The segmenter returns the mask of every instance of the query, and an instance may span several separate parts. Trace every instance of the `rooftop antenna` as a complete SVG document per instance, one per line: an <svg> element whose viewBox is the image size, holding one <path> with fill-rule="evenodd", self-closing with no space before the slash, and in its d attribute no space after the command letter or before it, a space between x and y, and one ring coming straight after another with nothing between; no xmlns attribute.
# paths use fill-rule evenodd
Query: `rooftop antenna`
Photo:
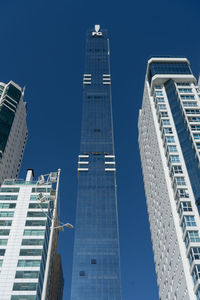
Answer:
<svg viewBox="0 0 200 300"><path fill-rule="evenodd" d="M95 25L95 31L98 32L99 32L100 29L100 25Z"/></svg>
<svg viewBox="0 0 200 300"><path fill-rule="evenodd" d="M24 86L22 92L23 97L24 97L25 89L26 91L26 86Z"/></svg>

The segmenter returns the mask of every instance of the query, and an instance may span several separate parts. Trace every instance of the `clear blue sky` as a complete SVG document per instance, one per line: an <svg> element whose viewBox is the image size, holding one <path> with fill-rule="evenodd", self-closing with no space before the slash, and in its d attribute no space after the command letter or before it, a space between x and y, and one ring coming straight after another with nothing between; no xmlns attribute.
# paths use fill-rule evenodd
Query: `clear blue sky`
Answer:
<svg viewBox="0 0 200 300"><path fill-rule="evenodd" d="M0 81L7 82L11 79L21 85L26 85L25 99L28 104L28 120L29 136L20 176L25 177L26 168L34 168L36 176L58 169L62 168L60 193L61 207L61 221L74 223L75 211L77 176L77 156L79 152L81 113L81 91L82 75L84 71L85 31L96 23L108 29L110 37L112 85L115 143L117 162L118 201L120 233L123 300L158 300L158 292L156 282L148 221L137 141L137 127L138 111L141 106L147 59L152 55L179 55L188 57L196 77L200 70L200 40L199 36L200 20L199 16L200 6L199 0L172 0L164 1L160 0L142 1L125 0L121 1L61 0L1 0L0 25L0 36L1 40L0 55ZM69 300L72 263L73 237L73 231L67 230L60 234L59 249L62 255L65 283L64 300Z"/></svg>

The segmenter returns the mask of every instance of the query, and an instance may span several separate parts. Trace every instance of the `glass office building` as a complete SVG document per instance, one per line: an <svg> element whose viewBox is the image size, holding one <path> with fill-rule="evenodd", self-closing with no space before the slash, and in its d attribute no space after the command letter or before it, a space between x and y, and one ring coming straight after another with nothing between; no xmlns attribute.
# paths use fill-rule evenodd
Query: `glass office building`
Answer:
<svg viewBox="0 0 200 300"><path fill-rule="evenodd" d="M83 108L81 138L80 154L78 158L78 187L74 249L71 300L121 300L121 289L118 228L116 187L116 174L113 133L111 95L111 81L109 55L110 55L109 42L106 30L100 30L100 25L95 25L95 29L87 31L85 73L83 77Z"/></svg>
<svg viewBox="0 0 200 300"><path fill-rule="evenodd" d="M53 296L54 281L56 282L56 272L56 257L58 229L54 229L57 225L57 216L56 212L58 183L55 190L53 182L58 182L59 172L50 173L48 177L40 176L37 181L33 181L33 171L28 169L26 180L17 180L13 179L5 180L0 189L0 299L4 300L62 300L62 289L58 298Z"/></svg>
<svg viewBox="0 0 200 300"><path fill-rule="evenodd" d="M164 300L168 299L187 300L200 299L200 221L199 217L200 193L200 89L191 70L189 62L186 58L155 57L148 60L142 107L139 114L139 143L146 197L154 255L155 265L159 290L159 299Z"/></svg>
<svg viewBox="0 0 200 300"><path fill-rule="evenodd" d="M5 178L17 178L21 164L22 159L25 147L28 134L26 121L26 117L27 113L26 104L23 99L24 97L24 90L18 85L12 81L11 81L6 84L0 81L0 185Z"/></svg>

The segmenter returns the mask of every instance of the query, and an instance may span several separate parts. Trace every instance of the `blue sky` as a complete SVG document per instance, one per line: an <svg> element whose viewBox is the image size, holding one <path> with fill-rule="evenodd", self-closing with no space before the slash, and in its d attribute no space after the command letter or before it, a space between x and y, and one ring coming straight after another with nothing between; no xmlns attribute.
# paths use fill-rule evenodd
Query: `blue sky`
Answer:
<svg viewBox="0 0 200 300"><path fill-rule="evenodd" d="M26 86L25 100L28 104L28 120L29 136L20 175L23 179L27 168L34 168L36 176L42 174L62 168L60 192L61 212L61 221L75 223L75 211L77 176L77 158L79 151L81 116L81 84L84 71L85 33L87 28L92 28L94 24L100 24L109 31L110 39L114 128L117 166L118 199L120 234L122 280L123 300L158 300L158 292L156 282L149 228L137 141L137 129L138 111L141 106L147 59L152 55L163 55L186 56L190 61L194 75L198 76L200 69L200 42L199 35L200 21L199 17L200 1L172 0L164 1L160 0L142 1L126 0L122 1L60 0L55 1L49 0L1 0L0 31L1 42L0 55L1 60L0 69L0 81L7 82L12 79L21 86ZM73 239L73 231L66 230L60 234L59 249L62 255L65 283L64 300L69 300L72 263Z"/></svg>

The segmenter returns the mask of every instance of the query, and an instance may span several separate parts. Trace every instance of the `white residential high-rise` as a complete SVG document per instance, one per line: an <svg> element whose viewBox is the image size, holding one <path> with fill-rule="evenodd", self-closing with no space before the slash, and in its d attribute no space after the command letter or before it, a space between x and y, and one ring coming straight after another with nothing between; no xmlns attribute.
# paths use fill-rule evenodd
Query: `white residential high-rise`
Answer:
<svg viewBox="0 0 200 300"><path fill-rule="evenodd" d="M26 122L26 104L23 100L24 94L24 90L12 81L7 84L0 82L0 185L5 178L17 178L19 171L26 142L28 134Z"/></svg>
<svg viewBox="0 0 200 300"><path fill-rule="evenodd" d="M168 299L189 300L200 299L200 220L199 216L200 192L200 91L190 67L189 61L185 58L155 57L148 61L144 90L142 109L139 114L139 143L146 197L154 255L155 266L160 300Z"/></svg>
<svg viewBox="0 0 200 300"><path fill-rule="evenodd" d="M56 250L57 252L57 237L59 228L63 228L64 225L58 226L57 217L57 203L60 171L40 176L37 181L33 181L33 172L30 168L27 173L26 180L21 180L9 179L4 181L0 189L0 300L7 300L62 300L63 279L61 281L62 272L59 272L55 266L57 259ZM57 296L55 289L58 290ZM59 280L55 277L59 276Z"/></svg>

